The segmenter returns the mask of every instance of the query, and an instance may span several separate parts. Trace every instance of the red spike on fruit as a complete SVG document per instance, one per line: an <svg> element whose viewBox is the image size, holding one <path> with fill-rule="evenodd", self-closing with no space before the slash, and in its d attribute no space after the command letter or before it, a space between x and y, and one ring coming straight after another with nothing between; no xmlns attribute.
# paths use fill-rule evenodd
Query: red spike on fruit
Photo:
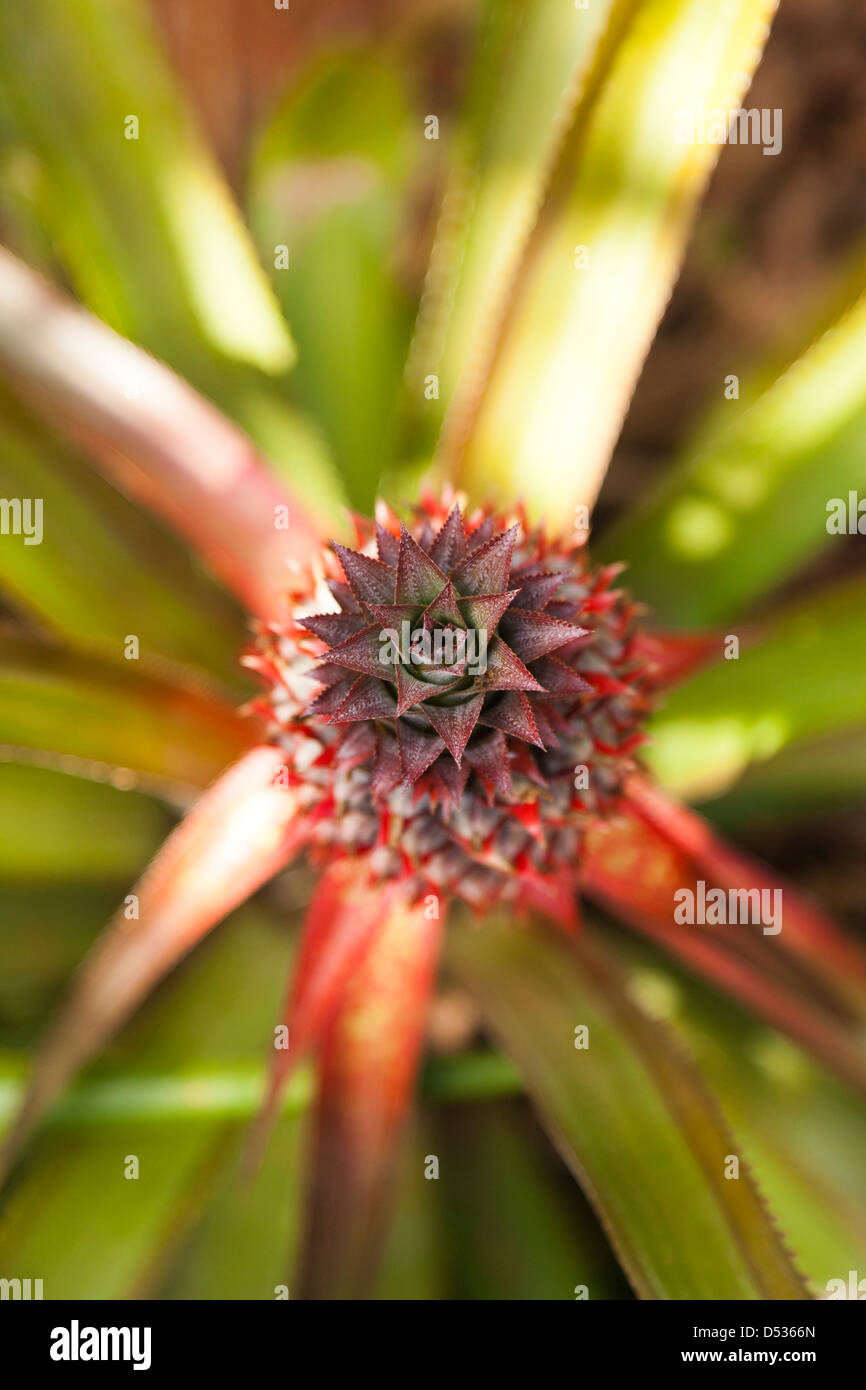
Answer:
<svg viewBox="0 0 866 1390"><path fill-rule="evenodd" d="M523 691L507 691L486 709L481 720L483 724L499 729L510 736L543 748L544 744L539 734L528 697Z"/></svg>
<svg viewBox="0 0 866 1390"><path fill-rule="evenodd" d="M375 720L383 718L393 718L397 709L391 687L369 676L361 676L352 686L345 698L337 708L331 717L331 722L338 723L361 720Z"/></svg>
<svg viewBox="0 0 866 1390"><path fill-rule="evenodd" d="M437 706L429 703L425 705L425 714L444 742L455 761L460 764L467 743L477 723L484 702L482 696L477 696L467 702L449 707Z"/></svg>
<svg viewBox="0 0 866 1390"><path fill-rule="evenodd" d="M347 580L356 598L364 602L394 602L396 571L372 558L335 543L334 550L340 560Z"/></svg>
<svg viewBox="0 0 866 1390"><path fill-rule="evenodd" d="M307 615L298 619L298 624L332 646L338 645L365 628L367 622L361 614L341 613L333 614Z"/></svg>
<svg viewBox="0 0 866 1390"><path fill-rule="evenodd" d="M328 651L327 655L329 662L382 679L396 681L392 661L382 654L387 648L380 625L374 624Z"/></svg>
<svg viewBox="0 0 866 1390"><path fill-rule="evenodd" d="M512 606L504 616L501 625L501 630L509 645L524 662L531 662L587 634L588 630L540 613L529 612Z"/></svg>
<svg viewBox="0 0 866 1390"><path fill-rule="evenodd" d="M506 589L518 527L513 527L502 535L494 538L473 552L453 573L452 578L459 593L465 596L496 593Z"/></svg>
<svg viewBox="0 0 866 1390"><path fill-rule="evenodd" d="M395 596L397 603L420 602L425 606L440 594L447 583L447 577L424 551L404 526L401 531L400 548L397 567Z"/></svg>
<svg viewBox="0 0 866 1390"><path fill-rule="evenodd" d="M398 738L403 780L410 785L414 784L433 762L438 758L444 747L443 740L436 734L417 729L405 721L398 723Z"/></svg>
<svg viewBox="0 0 866 1390"><path fill-rule="evenodd" d="M430 558L444 571L449 573L466 558L467 545L463 518L456 503L437 535L430 550Z"/></svg>

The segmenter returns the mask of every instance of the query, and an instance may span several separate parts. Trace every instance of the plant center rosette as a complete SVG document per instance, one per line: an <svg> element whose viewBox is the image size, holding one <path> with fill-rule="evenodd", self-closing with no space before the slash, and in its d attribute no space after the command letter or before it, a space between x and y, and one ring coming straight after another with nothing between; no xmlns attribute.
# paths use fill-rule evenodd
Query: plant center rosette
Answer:
<svg viewBox="0 0 866 1390"><path fill-rule="evenodd" d="M356 519L357 549L334 544L286 623L261 629L248 663L268 683L268 696L254 703L286 754L287 777L314 823L314 852L322 857L363 856L370 873L381 880L403 879L413 893L444 892L480 908L502 898L528 905L558 876L574 882L585 824L615 812L648 709L651 679L636 650L636 606L614 583L620 567L591 568L580 537L551 538L523 517L482 509L465 518L458 500L427 497L408 527L381 505L375 523Z"/></svg>

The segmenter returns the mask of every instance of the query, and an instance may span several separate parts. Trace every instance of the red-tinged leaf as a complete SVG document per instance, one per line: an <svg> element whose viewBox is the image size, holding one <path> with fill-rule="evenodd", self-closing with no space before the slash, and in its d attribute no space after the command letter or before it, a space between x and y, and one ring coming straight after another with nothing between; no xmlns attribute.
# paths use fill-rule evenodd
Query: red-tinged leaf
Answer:
<svg viewBox="0 0 866 1390"><path fill-rule="evenodd" d="M530 702L531 712L543 747L560 749L560 742L546 713L544 705L540 699Z"/></svg>
<svg viewBox="0 0 866 1390"><path fill-rule="evenodd" d="M518 592L517 589L500 593L479 595L458 600L458 605L463 619L475 629L493 635L503 614Z"/></svg>
<svg viewBox="0 0 866 1390"><path fill-rule="evenodd" d="M574 932L579 924L576 878L574 874L566 871L550 874L541 874L528 865L520 869L520 898L521 906L550 920L567 932Z"/></svg>
<svg viewBox="0 0 866 1390"><path fill-rule="evenodd" d="M399 553L399 538L394 535L377 520L376 525L376 535L379 560L392 568L396 569Z"/></svg>
<svg viewBox="0 0 866 1390"><path fill-rule="evenodd" d="M496 731L475 742L465 753L466 762L480 775L485 782L506 797L510 797L514 793L510 777L507 744L501 731Z"/></svg>
<svg viewBox="0 0 866 1390"><path fill-rule="evenodd" d="M696 893L699 880L711 881L708 868L627 805L615 821L590 829L585 837L581 874L581 890L642 934L647 935L757 1015L801 1043L860 1091L866 1094L866 1052L858 1022L853 1018L840 980L833 989L780 943L782 937L764 936L760 926L730 923L724 926L681 925L674 921L675 893L686 888ZM737 887L752 887L745 875Z"/></svg>
<svg viewBox="0 0 866 1390"><path fill-rule="evenodd" d="M866 955L853 939L848 937L813 903L808 900L790 883L777 878L763 863L741 852L721 839L702 818L668 797L642 777L634 776L629 780L628 795L632 806L643 819L691 858L712 883L727 889L746 886L761 891L779 891L783 914L779 942L786 949L802 957L811 972L825 977L829 989L838 989L856 1009L866 1016Z"/></svg>
<svg viewBox="0 0 866 1390"><path fill-rule="evenodd" d="M367 603L367 607L372 615L381 626L394 634L399 639L402 633L402 625L404 621L410 623L410 632L419 614L419 604L391 604Z"/></svg>
<svg viewBox="0 0 866 1390"><path fill-rule="evenodd" d="M312 515L267 471L245 434L171 371L80 308L60 298L42 279L5 251L0 251L0 362L23 396L59 419L120 489L142 502L176 529L251 613L267 619L281 615L291 577L290 564L305 564L320 552L321 542Z"/></svg>
<svg viewBox="0 0 866 1390"><path fill-rule="evenodd" d="M329 590L338 603L342 611L361 614L362 608L349 585L339 580L328 579L326 583Z"/></svg>
<svg viewBox="0 0 866 1390"><path fill-rule="evenodd" d="M555 657L546 655L533 663L534 674L541 683L541 689L552 695L574 696L585 693L593 693L595 686L595 678L590 672L585 677ZM593 679L593 685L588 684Z"/></svg>
<svg viewBox="0 0 866 1390"><path fill-rule="evenodd" d="M398 740L402 771L402 780L412 786L442 753L445 747L443 740L438 734L417 729L404 720L400 720L397 725Z"/></svg>
<svg viewBox="0 0 866 1390"><path fill-rule="evenodd" d="M320 878L306 914L298 959L294 969L280 1020L288 1032L287 1048L273 1048L266 1096L250 1142L250 1155L254 1160L259 1156L282 1093L297 1064L318 1041L339 1007L351 976L358 967L397 889L393 885L379 892L367 881L355 860L333 863Z"/></svg>
<svg viewBox="0 0 866 1390"><path fill-rule="evenodd" d="M410 709L428 700L433 696L446 693L457 683L456 679L445 686L438 686L426 681L420 680L403 666L399 664L396 668L396 677L398 697L397 714L401 715Z"/></svg>
<svg viewBox="0 0 866 1390"><path fill-rule="evenodd" d="M434 623L456 625L462 628L465 624L465 620L457 603L457 598L453 585L449 580L437 597L428 604L424 614L425 626L429 627Z"/></svg>
<svg viewBox="0 0 866 1390"><path fill-rule="evenodd" d="M721 654L722 640L719 634L703 633L673 633L640 632L635 635L630 646L630 656L648 671L660 685L666 687L679 683Z"/></svg>
<svg viewBox="0 0 866 1390"><path fill-rule="evenodd" d="M105 779L114 767L122 769L126 782L178 800L188 800L190 792L206 787L227 764L234 761L256 738L253 722L216 693L196 684L180 683L176 669L147 661L117 663L45 643L10 629L0 629L0 744L5 745L9 757L28 762L36 756L65 770Z"/></svg>
<svg viewBox="0 0 866 1390"><path fill-rule="evenodd" d="M324 689L306 706L306 714L318 717L325 716L337 723L334 717L351 692L355 683L350 677L335 682Z"/></svg>
<svg viewBox="0 0 866 1390"><path fill-rule="evenodd" d="M259 746L246 753L200 800L167 841L134 891L139 917L128 919L122 907L96 944L76 978L69 997L40 1048L23 1102L0 1155L0 1182L19 1151L21 1145L68 1080L102 1047L157 983L210 929L254 892L292 857L308 835L307 823L298 816L295 795L280 779L285 757L274 747Z"/></svg>
<svg viewBox="0 0 866 1390"><path fill-rule="evenodd" d="M376 938L350 981L339 1012L327 1030L322 1050L307 1226L293 1296L308 1299L362 1298L370 1294L385 1231L394 1169L415 1079L443 925L423 903L411 907L402 901L383 913Z"/></svg>

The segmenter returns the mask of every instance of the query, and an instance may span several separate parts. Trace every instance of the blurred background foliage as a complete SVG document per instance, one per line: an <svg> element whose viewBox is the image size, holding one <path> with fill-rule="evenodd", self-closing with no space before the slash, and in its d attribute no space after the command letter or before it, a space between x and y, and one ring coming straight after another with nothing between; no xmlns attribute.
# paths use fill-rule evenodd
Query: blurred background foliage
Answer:
<svg viewBox="0 0 866 1390"><path fill-rule="evenodd" d="M594 549L630 566L629 584L665 626L729 625L744 638L739 664L715 663L674 692L655 718L649 759L657 777L860 929L866 924L863 540L826 535L824 501L865 485L866 18L843 0L783 0L748 105L784 109L784 149L772 160L750 146L726 148L703 201L677 286L667 302L704 174L656 137L669 109L726 80L728 55L708 50L701 72L684 62L699 4L595 5L612 38L600 55L563 43L546 7L469 0L294 4L290 16L241 0L5 0L0 6L0 230L3 242L126 336L169 364L243 427L279 472L323 514L344 503L368 510L383 480L400 503L439 442L438 467L459 458L479 491L489 485L501 438L564 441L540 494L549 504L573 466L574 431L585 443L580 484L597 502ZM0 1120L9 1114L31 1044L75 963L191 797L244 743L231 708L251 687L236 665L245 620L174 536L90 471L76 445L3 392L0 401L0 494L41 496L63 523L43 548L0 547L0 585L8 621L0 640L0 1000ZM0 1271L44 1277L48 1297L272 1297L297 1237L308 1077L298 1078L259 1177L244 1185L234 1171L290 955L304 870L283 876L181 967L63 1103L18 1178L1 1221ZM432 1054L378 1292L393 1298L519 1298L631 1296L597 1218L541 1135L514 1069L490 1045L460 981L472 959L451 960L432 1022ZM859 1103L802 1052L608 922L602 929L638 1003L687 1042L722 1104L807 1274L817 1286L866 1260L866 1132ZM608 319L589 300L551 306L550 257L591 236L606 265ZM126 681L119 638L130 626L141 636L148 694ZM568 193L536 227L539 200L552 175ZM572 364L582 388L556 391L554 359ZM224 697L225 719L202 715L201 689ZM122 1155L135 1153L142 1180L115 1182ZM427 405L422 382L435 356L442 393ZM442 1161L438 1183L422 1180L426 1154ZM742 381L736 406L722 397L729 372ZM685 184L692 202L679 222L670 211ZM117 138L131 113L147 138ZM439 141L423 139L428 114L439 117ZM527 478L517 448L513 488ZM590 77L577 103L573 73ZM516 397L515 378L538 388Z"/></svg>

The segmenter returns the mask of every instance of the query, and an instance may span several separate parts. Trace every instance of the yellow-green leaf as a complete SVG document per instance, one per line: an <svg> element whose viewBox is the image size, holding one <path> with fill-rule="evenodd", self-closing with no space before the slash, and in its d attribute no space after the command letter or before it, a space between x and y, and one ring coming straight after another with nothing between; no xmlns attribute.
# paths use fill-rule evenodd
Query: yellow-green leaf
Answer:
<svg viewBox="0 0 866 1390"><path fill-rule="evenodd" d="M594 502L645 356L676 277L695 208L717 156L719 145L691 137L687 118L704 110L738 108L759 57L775 0L645 0L624 37L585 126L578 107L571 140L566 141L553 193L518 272L517 289L492 369L472 418L462 425L457 476L476 495L524 496L534 514L545 513L552 524L569 525L573 507Z"/></svg>

